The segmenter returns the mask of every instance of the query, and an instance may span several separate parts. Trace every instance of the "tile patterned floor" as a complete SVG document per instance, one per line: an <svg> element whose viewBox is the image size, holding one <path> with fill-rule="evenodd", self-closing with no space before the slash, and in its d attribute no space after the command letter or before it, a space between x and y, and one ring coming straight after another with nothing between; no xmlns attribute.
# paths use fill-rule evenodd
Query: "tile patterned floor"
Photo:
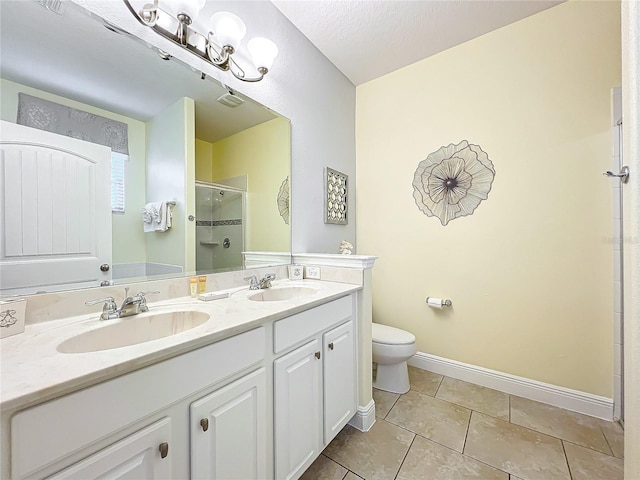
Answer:
<svg viewBox="0 0 640 480"><path fill-rule="evenodd" d="M349 426L344 428L303 476L301 480L448 480L467 479L498 480L623 480L623 431L619 425L457 380L410 367L411 390L407 394L399 395L373 389L377 421L369 432L363 433Z"/></svg>

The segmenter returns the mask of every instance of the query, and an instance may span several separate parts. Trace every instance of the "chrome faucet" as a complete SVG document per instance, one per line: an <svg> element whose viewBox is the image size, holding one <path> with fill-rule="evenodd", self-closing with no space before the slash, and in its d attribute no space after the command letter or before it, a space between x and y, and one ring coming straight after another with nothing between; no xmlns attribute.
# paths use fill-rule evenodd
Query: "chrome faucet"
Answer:
<svg viewBox="0 0 640 480"><path fill-rule="evenodd" d="M244 278L245 281L250 281L250 285L249 289L254 290L270 288L272 286L271 281L276 279L276 274L267 274L260 280L254 275Z"/></svg>
<svg viewBox="0 0 640 480"><path fill-rule="evenodd" d="M85 305L89 306L104 302L103 311L100 317L101 320L108 320L130 316L145 312L149 310L146 301L146 295L151 294L159 294L159 291L147 292L140 292L135 295L131 296L128 295L129 288L125 288L125 298L120 308L118 308L113 297L108 297L101 299L85 302Z"/></svg>
<svg viewBox="0 0 640 480"><path fill-rule="evenodd" d="M272 286L271 281L276 279L276 275L272 273L270 274L266 274L259 282L259 288L262 289L270 288Z"/></svg>

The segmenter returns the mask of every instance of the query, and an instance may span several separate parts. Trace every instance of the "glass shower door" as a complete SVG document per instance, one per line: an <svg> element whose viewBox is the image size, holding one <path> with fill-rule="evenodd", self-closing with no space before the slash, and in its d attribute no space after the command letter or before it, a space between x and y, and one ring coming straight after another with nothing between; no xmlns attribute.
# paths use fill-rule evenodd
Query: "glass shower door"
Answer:
<svg viewBox="0 0 640 480"><path fill-rule="evenodd" d="M220 185L196 182L196 270L201 272L239 269L243 265L242 252L244 248L244 230L245 192L240 190Z"/></svg>

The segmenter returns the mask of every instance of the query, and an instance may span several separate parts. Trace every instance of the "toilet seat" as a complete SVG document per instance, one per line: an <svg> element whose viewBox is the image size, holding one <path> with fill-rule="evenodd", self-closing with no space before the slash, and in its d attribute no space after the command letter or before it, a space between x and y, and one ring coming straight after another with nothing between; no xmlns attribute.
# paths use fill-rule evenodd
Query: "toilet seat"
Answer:
<svg viewBox="0 0 640 480"><path fill-rule="evenodd" d="M409 332L390 326L380 324L372 323L372 341L376 343L391 345L405 345L415 343L415 336Z"/></svg>

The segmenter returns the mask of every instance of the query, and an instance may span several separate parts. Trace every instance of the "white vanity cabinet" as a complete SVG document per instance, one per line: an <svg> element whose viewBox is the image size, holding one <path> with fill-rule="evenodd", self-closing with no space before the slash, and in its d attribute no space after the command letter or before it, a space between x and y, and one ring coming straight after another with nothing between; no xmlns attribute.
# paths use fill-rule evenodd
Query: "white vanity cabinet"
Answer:
<svg viewBox="0 0 640 480"><path fill-rule="evenodd" d="M192 403L190 407L191 461L191 479L243 480L267 478L267 401L266 372L264 367Z"/></svg>
<svg viewBox="0 0 640 480"><path fill-rule="evenodd" d="M356 412L356 376L353 298L349 296L274 323L274 351L277 353L302 342L300 346L278 358L274 362L274 402L275 476L277 480L298 478L308 467Z"/></svg>
<svg viewBox="0 0 640 480"><path fill-rule="evenodd" d="M318 340L313 340L274 362L274 401L275 471L276 479L287 479L298 478L322 451L322 369L319 344Z"/></svg>
<svg viewBox="0 0 640 480"><path fill-rule="evenodd" d="M155 363L119 376L114 372L107 372L112 378L79 390L75 385L68 385L69 391L59 388L60 396L25 409L3 413L3 425L9 425L10 453L3 453L3 469L13 480L34 479L89 479L102 478L143 480L162 479L251 480L298 479L357 411L356 334L356 295L349 294L286 317L267 318L250 329L172 357L168 353Z"/></svg>
<svg viewBox="0 0 640 480"><path fill-rule="evenodd" d="M261 469L268 451L267 443L263 439L267 415L264 400L266 390L263 364L266 347L265 327L260 327L215 343L16 413L11 419L11 476L12 480L49 478L60 479L74 478L84 480L94 478L165 479L190 478L190 406L200 406L215 413L215 421L221 420L222 428L213 427L219 442L233 442L244 447L248 453L236 452L236 456L246 459L253 457ZM252 414L250 426L233 430L229 424L246 414ZM206 476L200 478L234 478L222 476Z"/></svg>
<svg viewBox="0 0 640 480"><path fill-rule="evenodd" d="M134 479L139 480L172 479L172 456L169 456L169 440L171 436L171 420L165 417L149 426L118 441L109 447L81 461L62 471L47 478L54 480L107 478L115 480Z"/></svg>
<svg viewBox="0 0 640 480"><path fill-rule="evenodd" d="M356 412L357 397L356 386L355 339L353 322L350 321L331 330L323 335L323 384L324 414L324 444L328 444L340 431L353 416Z"/></svg>

